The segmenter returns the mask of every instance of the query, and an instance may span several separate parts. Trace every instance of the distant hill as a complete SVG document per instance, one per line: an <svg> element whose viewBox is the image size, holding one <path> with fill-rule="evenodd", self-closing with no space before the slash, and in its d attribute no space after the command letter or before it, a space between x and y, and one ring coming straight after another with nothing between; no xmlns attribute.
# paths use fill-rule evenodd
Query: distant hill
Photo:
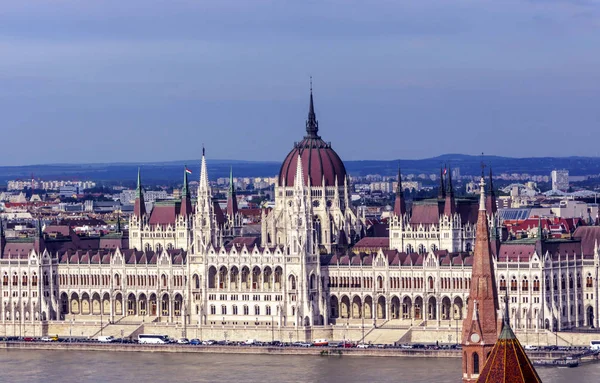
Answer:
<svg viewBox="0 0 600 383"><path fill-rule="evenodd" d="M33 174L36 179L71 179L121 182L129 184L135 181L137 168L141 167L144 181L154 183L174 183L183 178L183 167L185 163L193 171L192 178L198 176L200 160L141 163L58 164L17 166L0 166L0 182L4 183L11 179L29 180ZM354 175L378 174L387 175L395 175L400 164L403 174L416 173L436 173L445 164L453 168L459 167L462 175L475 175L480 173L482 157L458 154L446 154L437 157L415 160L391 160L387 161L377 160L345 161L347 171ZM553 169L566 169L573 175L600 174L600 157L539 157L517 158L494 156L484 156L483 160L488 166L492 166L494 173L526 173L538 175L549 175ZM211 178L227 177L231 167L236 177L254 176L259 177L274 176L278 174L281 162L267 162L232 160L210 160L208 165Z"/></svg>

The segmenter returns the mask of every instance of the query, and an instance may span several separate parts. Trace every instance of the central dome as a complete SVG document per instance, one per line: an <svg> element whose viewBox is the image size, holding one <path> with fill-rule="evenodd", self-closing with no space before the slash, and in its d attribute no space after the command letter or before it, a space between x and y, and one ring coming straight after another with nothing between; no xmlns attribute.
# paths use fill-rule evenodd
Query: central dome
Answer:
<svg viewBox="0 0 600 383"><path fill-rule="evenodd" d="M300 158L304 172L303 177L305 186L310 179L310 186L321 186L324 180L325 186L335 186L337 178L338 185L343 185L347 174L343 162L334 150L332 149L330 144L322 140L318 133L318 122L314 111L313 96L311 90L309 112L306 128L307 134L301 142L295 143L294 147L285 159L280 170L278 181L279 186L293 186L295 178L298 158Z"/></svg>

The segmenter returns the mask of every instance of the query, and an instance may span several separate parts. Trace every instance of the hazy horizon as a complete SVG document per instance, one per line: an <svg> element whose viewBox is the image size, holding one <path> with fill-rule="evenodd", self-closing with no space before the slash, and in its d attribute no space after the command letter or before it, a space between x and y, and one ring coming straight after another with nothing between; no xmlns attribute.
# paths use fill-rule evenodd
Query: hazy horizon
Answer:
<svg viewBox="0 0 600 383"><path fill-rule="evenodd" d="M0 165L17 166L64 163L69 164L160 162L180 161L184 158L200 158L203 143L210 159L229 158L245 161L282 161L295 143L303 137L308 108L309 76L313 76L315 104L322 139L329 141L344 161L363 160L423 159L451 153L498 155L518 158L535 157L600 156L595 137L600 114L597 102L600 91L600 0L529 0L386 1L330 0L299 2L282 0L228 1L175 0L170 2L130 0L126 2L108 0L98 3L64 0L27 2L6 0L0 12L0 100L3 132Z"/></svg>

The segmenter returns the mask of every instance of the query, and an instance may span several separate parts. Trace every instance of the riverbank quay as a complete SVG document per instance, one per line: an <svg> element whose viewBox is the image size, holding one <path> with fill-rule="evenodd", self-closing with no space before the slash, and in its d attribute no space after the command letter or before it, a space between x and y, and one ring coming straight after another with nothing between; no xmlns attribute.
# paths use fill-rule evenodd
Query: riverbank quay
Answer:
<svg viewBox="0 0 600 383"><path fill-rule="evenodd" d="M79 351L125 352L176 353L188 353L251 354L286 355L333 356L333 357L346 356L393 357L442 358L461 358L461 350L443 349L436 350L432 349L372 348L301 347L289 346L282 347L268 346L239 346L159 344L161 345L87 342L41 342L5 341L0 343L0 350L16 350ZM561 351L531 351L527 354L533 359L545 359L549 360L563 358L574 355L576 353ZM598 355L582 358L588 360L598 360Z"/></svg>

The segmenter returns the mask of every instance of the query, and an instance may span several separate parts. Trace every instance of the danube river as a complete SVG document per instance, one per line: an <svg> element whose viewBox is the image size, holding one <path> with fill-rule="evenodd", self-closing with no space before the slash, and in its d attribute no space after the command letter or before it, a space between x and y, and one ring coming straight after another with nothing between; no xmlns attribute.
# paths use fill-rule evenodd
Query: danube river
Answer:
<svg viewBox="0 0 600 383"><path fill-rule="evenodd" d="M102 382L201 382L231 381L292 383L325 382L394 382L440 382L457 383L461 381L461 360L456 358L347 357L294 356L280 355L197 354L119 352L11 350L1 350L0 355L0 382L23 383L52 382L71 383ZM576 368L543 368L537 369L544 383L600 382L600 364L587 364Z"/></svg>

